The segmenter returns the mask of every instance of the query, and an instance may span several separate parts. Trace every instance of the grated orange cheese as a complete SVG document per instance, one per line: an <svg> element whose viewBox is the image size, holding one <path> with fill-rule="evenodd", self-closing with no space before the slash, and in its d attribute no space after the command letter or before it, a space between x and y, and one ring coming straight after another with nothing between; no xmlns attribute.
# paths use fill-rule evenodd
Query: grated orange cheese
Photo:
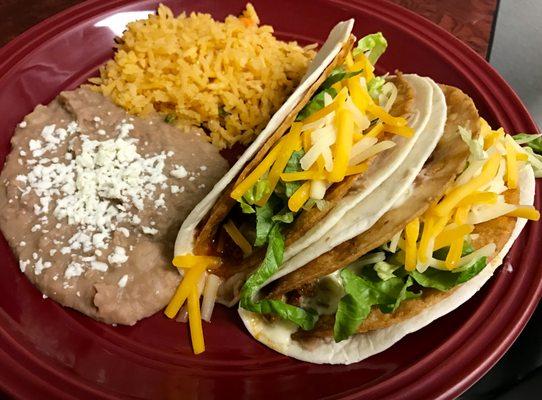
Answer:
<svg viewBox="0 0 542 400"><path fill-rule="evenodd" d="M297 148L300 138L302 123L298 122L294 122L291 127L289 132L286 136L274 163L270 170L267 178L268 182L268 188L265 194L255 203L260 207L266 204L269 198L274 191L279 179L287 164L292 154Z"/></svg>
<svg viewBox="0 0 542 400"><path fill-rule="evenodd" d="M284 140L280 140L275 146L256 168L241 182L235 187L230 196L235 200L239 200L253 185L257 183L260 178L266 173L275 161L281 150L281 148Z"/></svg>
<svg viewBox="0 0 542 400"><path fill-rule="evenodd" d="M466 197L457 204L457 207L468 206L466 205L483 204L495 204L498 200L498 194L491 192L474 192Z"/></svg>
<svg viewBox="0 0 542 400"><path fill-rule="evenodd" d="M398 135L408 138L412 137L414 135L414 131L411 127L407 126L402 126L398 127L385 124L382 129L386 132L392 133Z"/></svg>
<svg viewBox="0 0 542 400"><path fill-rule="evenodd" d="M310 180L301 185L296 191L290 198L288 201L288 206L291 211L296 212L302 207L309 198L311 185Z"/></svg>
<svg viewBox="0 0 542 400"><path fill-rule="evenodd" d="M450 244L459 239L463 242L465 236L473 232L474 228L474 225L466 224L455 226L444 230L436 237L433 250L438 250L445 247L450 246Z"/></svg>
<svg viewBox="0 0 542 400"><path fill-rule="evenodd" d="M379 121L381 122L376 123L374 127L369 130L365 135L365 137L376 137L384 130L384 126L383 122Z"/></svg>
<svg viewBox="0 0 542 400"><path fill-rule="evenodd" d="M516 209L506 214L506 216L522 218L525 218L530 220L537 221L540 219L540 212L537 210L532 206L518 206Z"/></svg>
<svg viewBox="0 0 542 400"><path fill-rule="evenodd" d="M359 77L355 76L347 79L347 87L352 100L356 107L364 114L369 104L373 102L371 98L367 92L365 88L362 88Z"/></svg>
<svg viewBox="0 0 542 400"><path fill-rule="evenodd" d="M365 162L352 166L348 166L346 170L345 176L348 176L358 174L365 172L368 168L368 166L366 162Z"/></svg>
<svg viewBox="0 0 542 400"><path fill-rule="evenodd" d="M203 334L201 315L200 308L199 297L200 297L198 292L197 287L193 287L190 292L188 296L188 316L189 320L190 332L192 343L193 350L194 354L199 354L205 351L204 339Z"/></svg>
<svg viewBox="0 0 542 400"><path fill-rule="evenodd" d="M232 220L228 220L223 226L226 232L231 238L238 247L243 251L244 255L248 255L252 253L252 246L235 225Z"/></svg>
<svg viewBox="0 0 542 400"><path fill-rule="evenodd" d="M312 170L305 171L291 172L281 174L281 180L285 182L289 182L309 180L321 180L326 178L325 174L321 172Z"/></svg>
<svg viewBox="0 0 542 400"><path fill-rule="evenodd" d="M451 192L438 204L434 208L434 213L438 216L442 217L450 214L453 208L455 208L460 201L477 190L478 189L491 181L495 176L497 174L500 162L500 155L497 153L493 153L483 167L481 173L470 181L451 190Z"/></svg>
<svg viewBox="0 0 542 400"><path fill-rule="evenodd" d="M354 124L352 116L349 110L345 108L340 108L337 113L336 123L337 125L337 137L333 152L333 168L329 175L328 180L331 182L339 182L343 180L349 163L353 139Z"/></svg>
<svg viewBox="0 0 542 400"><path fill-rule="evenodd" d="M202 264L205 264L208 269L213 269L219 267L223 261L219 258L221 257L205 256L194 255L188 254L183 255L179 255L174 257L172 262L175 267L180 268L192 268Z"/></svg>
<svg viewBox="0 0 542 400"><path fill-rule="evenodd" d="M385 111L382 107L377 105L373 103L368 105L367 110L373 115L389 126L398 127L402 127L407 125L407 119L400 117L394 117Z"/></svg>
<svg viewBox="0 0 542 400"><path fill-rule="evenodd" d="M435 218L430 216L425 218L423 226L422 235L419 244L417 255L419 262L423 263L427 263L428 250L431 239L434 239L434 232Z"/></svg>
<svg viewBox="0 0 542 400"><path fill-rule="evenodd" d="M185 273L174 295L164 311L165 315L170 318L174 318L185 302L191 290L197 287L198 282L208 266L202 262L201 264L185 270Z"/></svg>
<svg viewBox="0 0 542 400"><path fill-rule="evenodd" d="M416 268L417 260L417 251L416 244L418 239L420 223L418 217L407 224L405 228L405 269L408 271L412 271Z"/></svg>
<svg viewBox="0 0 542 400"><path fill-rule="evenodd" d="M507 140L505 141L506 157L506 177L507 187L510 189L516 189L518 185L518 178L519 172L518 163L516 157L516 153L514 148L512 144Z"/></svg>

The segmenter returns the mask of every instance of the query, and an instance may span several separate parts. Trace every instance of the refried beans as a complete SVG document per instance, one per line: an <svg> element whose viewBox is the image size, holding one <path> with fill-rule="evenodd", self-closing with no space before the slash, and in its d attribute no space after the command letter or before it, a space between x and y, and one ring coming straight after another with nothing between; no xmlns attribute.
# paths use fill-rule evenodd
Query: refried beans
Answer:
<svg viewBox="0 0 542 400"><path fill-rule="evenodd" d="M84 88L62 93L47 106L39 106L20 123L12 139L12 148L1 174L0 197L0 227L19 260L21 270L42 293L60 303L101 321L131 325L163 308L170 299L181 277L171 265L174 239L182 222L189 212L225 173L228 166L215 147L206 141L203 132L196 128L188 128L183 132L158 118L145 119L132 117L101 95Z"/></svg>

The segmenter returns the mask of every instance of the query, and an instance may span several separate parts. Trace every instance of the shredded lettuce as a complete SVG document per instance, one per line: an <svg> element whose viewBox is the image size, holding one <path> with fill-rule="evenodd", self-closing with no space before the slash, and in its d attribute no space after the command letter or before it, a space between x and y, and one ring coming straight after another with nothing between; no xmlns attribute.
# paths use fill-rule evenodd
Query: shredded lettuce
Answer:
<svg viewBox="0 0 542 400"><path fill-rule="evenodd" d="M276 199L273 195L264 206L256 206L255 213L256 211L256 236L254 246L258 247L264 245L267 241L270 232L274 224L273 217L275 215L274 206L276 202Z"/></svg>
<svg viewBox="0 0 542 400"><path fill-rule="evenodd" d="M327 92L333 99L337 95L337 91L333 88L330 87L321 91L320 91L315 95L312 98L303 108L298 114L295 121L301 121L323 108L324 108L325 104L325 95Z"/></svg>
<svg viewBox="0 0 542 400"><path fill-rule="evenodd" d="M388 45L386 40L382 33L378 32L373 34L368 35L360 39L357 44L357 47L353 49L353 53L354 57L360 53L364 53L373 66L377 61L380 57L385 51Z"/></svg>
<svg viewBox="0 0 542 400"><path fill-rule="evenodd" d="M530 148L536 153L541 154L542 152L542 134L531 135L533 134L520 133L513 136L512 137L518 144L522 145L526 145Z"/></svg>
<svg viewBox="0 0 542 400"><path fill-rule="evenodd" d="M362 322L366 319L370 312L372 306L378 305L382 311L387 313L395 311L402 301L419 295L406 290L412 285L412 281L409 277L405 283L403 279L396 277L383 281L374 282L362 276L357 275L349 269L343 269L340 274L346 294L341 299L339 303L335 319L334 330L334 338L337 343L355 334Z"/></svg>
<svg viewBox="0 0 542 400"><path fill-rule="evenodd" d="M288 224L293 222L294 218L294 213L286 209L275 215L270 219L274 222L280 222Z"/></svg>
<svg viewBox="0 0 542 400"><path fill-rule="evenodd" d="M350 72L345 71L344 65L339 67L335 68L328 77L323 83L318 90L324 90L329 88L336 83L341 81L362 74L363 70L354 71Z"/></svg>
<svg viewBox="0 0 542 400"><path fill-rule="evenodd" d="M253 214L256 212L254 208L249 204L246 201L243 197L239 200L239 201L242 212L246 214Z"/></svg>
<svg viewBox="0 0 542 400"><path fill-rule="evenodd" d="M485 160L487 157L487 153L483 149L483 138L479 138L475 139L472 138L472 132L462 127L459 127L459 132L464 142L468 145L470 152L471 156L475 160Z"/></svg>
<svg viewBox="0 0 542 400"><path fill-rule="evenodd" d="M374 99L372 100L378 101L379 97L382 92L383 87L386 82L385 78L381 77L375 77L367 84L369 95Z"/></svg>
<svg viewBox="0 0 542 400"><path fill-rule="evenodd" d="M385 281L392 278L396 276L394 273L396 270L400 268L400 266L399 265L395 265L384 261L380 261L376 263L373 267L378 276L381 280Z"/></svg>
<svg viewBox="0 0 542 400"><path fill-rule="evenodd" d="M284 170L285 173L302 171L300 163L301 158L303 157L305 153L303 150L293 152ZM289 199L302 184L301 182L295 181L293 182L284 182L284 191L285 197Z"/></svg>
<svg viewBox="0 0 542 400"><path fill-rule="evenodd" d="M243 201L239 203L245 202L248 205L253 205L263 197L269 190L269 183L266 178L262 178L245 193L242 197ZM248 212L251 213L253 212Z"/></svg>
<svg viewBox="0 0 542 400"><path fill-rule="evenodd" d="M542 134L533 135L529 134L522 133L512 136L512 137L518 144L522 145L528 156L528 162L532 167L536 178L542 178Z"/></svg>
<svg viewBox="0 0 542 400"><path fill-rule="evenodd" d="M478 274L487 264L487 257L481 257L481 258L472 263L468 268L464 268L460 271L445 271L429 268L423 273L421 273L415 270L409 273L416 282L423 287L432 288L442 291L447 291L458 285L468 281Z"/></svg>
<svg viewBox="0 0 542 400"><path fill-rule="evenodd" d="M274 314L297 325L304 330L309 330L313 328L318 319L318 314L313 310L294 306L279 300L256 300L257 293L268 279L279 270L282 263L284 251L284 240L280 231L279 224L274 224L270 231L268 236L269 242L265 257L259 268L252 274L249 277L243 286L240 295L240 306L243 308L253 312L265 314Z"/></svg>

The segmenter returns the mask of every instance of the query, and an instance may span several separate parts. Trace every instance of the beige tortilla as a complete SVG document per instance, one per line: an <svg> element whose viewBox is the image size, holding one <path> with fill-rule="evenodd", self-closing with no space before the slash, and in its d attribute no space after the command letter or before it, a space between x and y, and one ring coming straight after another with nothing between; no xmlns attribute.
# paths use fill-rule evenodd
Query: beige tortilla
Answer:
<svg viewBox="0 0 542 400"><path fill-rule="evenodd" d="M325 196L326 206L323 210L313 206L310 210L303 210L292 225L288 227L285 236L286 251L285 260L307 246L321 236L340 218L338 216L327 218L327 216L336 212L333 208L337 206L341 207L345 203L352 203L350 199L344 199L347 195L351 198L359 196L361 192L368 194L370 189L366 183L371 178L382 180L393 172L393 168L388 168L389 160L395 157L400 157L408 152L410 146L405 146L406 139L396 137L392 134L386 134L388 140L399 140L402 145L391 155L384 151L372 159L372 163L377 165L364 174L360 174L348 176L341 182L331 186ZM394 116L408 117L415 108L414 94L415 90L410 79L399 73L390 80L398 87L398 97L390 112ZM259 266L264 257L266 249L262 248L255 250L250 256L238 262L226 264L215 272L225 280L241 272L244 276L251 273L255 268ZM420 114L430 114L424 107L429 107L426 92L417 98L423 106ZM214 219L213 223L215 227L222 221ZM227 191L224 196L231 200ZM417 138L410 139L415 142ZM397 160L395 164L401 164Z"/></svg>
<svg viewBox="0 0 542 400"><path fill-rule="evenodd" d="M447 296L439 301L424 308L423 311L409 318L385 328L358 334L346 340L336 343L330 338L320 339L304 346L300 342L293 339L292 335L298 328L291 323L266 321L262 316L239 308L239 313L245 325L251 334L258 340L269 347L281 353L300 360L314 363L345 364L355 363L386 350L405 336L420 329L457 308L471 298L491 277L521 232L526 223L526 219L518 218L515 222L513 229L508 232L508 238L498 253L479 274L464 284L458 287ZM519 204L530 205L534 204L535 184L534 174L530 165L525 165L520 172L519 183Z"/></svg>
<svg viewBox="0 0 542 400"><path fill-rule="evenodd" d="M271 297L278 297L290 291L314 282L319 278L327 275L345 267L365 254L387 242L411 220L421 215L426 211L430 204L442 196L447 188L464 168L470 151L459 134L458 127L462 126L470 130L477 136L479 129L479 117L475 106L470 98L458 89L442 85L448 107L446 124L444 133L434 152L414 182L412 194L402 205L387 212L367 231L337 246L332 250L320 256L271 284L269 288Z"/></svg>
<svg viewBox="0 0 542 400"><path fill-rule="evenodd" d="M412 184L435 148L443 133L446 121L447 108L444 94L437 84L429 78L412 75L404 75L402 79L406 80L412 88L414 93L413 110L417 111L417 116L411 123L412 128L419 133L415 139L414 145L404 160L386 180L356 205L344 212L344 216L329 229L321 234L321 238L311 243L306 242L307 248L288 258L286 253L292 253L292 248L288 247L288 240L286 240L286 252L281 270L269 280L275 280L293 271L332 249L336 246L362 233L369 228L385 213L389 210ZM250 256L237 266L236 273L224 282L219 291L218 301L228 306L234 305L237 301L238 293L248 274L259 265L261 258ZM334 214L335 210L329 212Z"/></svg>
<svg viewBox="0 0 542 400"><path fill-rule="evenodd" d="M177 255L193 253L195 248L195 238L198 226L208 215L214 205L224 202L226 206L216 211L225 216L223 208L229 210L227 205L229 196L228 186L236 179L245 167L260 151L267 144L271 137L282 126L288 125L285 121L304 100L309 98L329 73L329 69L341 54L344 54L345 48L352 45L353 39L350 34L355 20L351 19L336 25L330 33L327 39L313 61L298 87L277 112L273 116L265 128L234 165L214 187L212 191L195 207L185 220L179 231L175 244L174 254ZM208 224L206 237L215 229Z"/></svg>

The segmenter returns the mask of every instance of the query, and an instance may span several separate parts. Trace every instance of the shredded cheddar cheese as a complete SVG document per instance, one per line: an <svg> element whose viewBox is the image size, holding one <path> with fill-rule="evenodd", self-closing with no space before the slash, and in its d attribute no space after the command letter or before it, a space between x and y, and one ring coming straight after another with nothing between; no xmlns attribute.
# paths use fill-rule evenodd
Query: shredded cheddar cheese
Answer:
<svg viewBox="0 0 542 400"><path fill-rule="evenodd" d="M207 267L206 263L202 263L186 270L184 275L173 297L164 312L167 317L174 318L185 302L191 290L197 287L197 285Z"/></svg>
<svg viewBox="0 0 542 400"><path fill-rule="evenodd" d="M231 194L231 197L236 200L239 200L250 188L256 184L261 177L266 173L275 161L278 155L281 150L282 141L277 144L257 167L240 183L234 189Z"/></svg>
<svg viewBox="0 0 542 400"><path fill-rule="evenodd" d="M430 241L434 239L434 231L435 219L429 215L424 221L423 227L422 234L419 244L418 253L417 252L418 261L423 264L427 262L429 254L428 255L428 250L430 246Z"/></svg>
<svg viewBox="0 0 542 400"><path fill-rule="evenodd" d="M411 127L404 125L406 126L395 126L387 125L387 124L382 127L384 131L409 138L413 136L414 135L414 131Z"/></svg>
<svg viewBox="0 0 542 400"><path fill-rule="evenodd" d="M348 166L346 170L345 176L355 175L356 174L360 174L364 172L368 169L368 167L367 163L363 163L356 165L352 166Z"/></svg>
<svg viewBox="0 0 542 400"><path fill-rule="evenodd" d="M326 178L325 174L321 172L309 170L309 171L290 172L281 174L281 179L285 182L303 181L308 180L321 180Z"/></svg>
<svg viewBox="0 0 542 400"><path fill-rule="evenodd" d="M252 246L235 225L232 220L228 220L223 226L226 232L231 238L238 247L243 251L244 255L248 255L252 253Z"/></svg>
<svg viewBox="0 0 542 400"><path fill-rule="evenodd" d="M525 218L530 220L537 221L540 219L540 212L537 210L532 206L518 206L516 209L506 214L506 216L522 218Z"/></svg>
<svg viewBox="0 0 542 400"><path fill-rule="evenodd" d="M374 127L369 130L365 135L365 137L378 137L379 134L384 130L384 126L383 122L377 122Z"/></svg>
<svg viewBox="0 0 542 400"><path fill-rule="evenodd" d="M288 201L288 206L291 211L296 212L302 207L309 198L310 193L311 185L309 181L307 181L300 187L296 191L290 198Z"/></svg>
<svg viewBox="0 0 542 400"><path fill-rule="evenodd" d="M204 263L208 269L212 269L216 268L220 266L222 262L219 257L207 256L199 256L188 254L182 255L175 256L172 262L175 267L180 268L191 268L196 267Z"/></svg>
<svg viewBox="0 0 542 400"><path fill-rule="evenodd" d="M334 160L333 169L329 175L329 182L339 182L344 179L350 158L350 154L352 146L354 125L351 113L345 108L340 108L337 113L337 126L338 136L334 148Z"/></svg>
<svg viewBox="0 0 542 400"><path fill-rule="evenodd" d="M403 127L407 125L407 119L400 117L393 117L388 113L381 107L373 103L368 106L367 110L373 115L378 118L383 122L388 125L394 127Z"/></svg>
<svg viewBox="0 0 542 400"><path fill-rule="evenodd" d="M200 297L198 292L197 287L192 287L188 296L188 312L190 331L191 338L192 342L193 350L195 354L199 354L205 351L204 339L203 334L201 315L200 308L199 297Z"/></svg>
<svg viewBox="0 0 542 400"><path fill-rule="evenodd" d="M516 157L516 153L514 148L512 144L507 139L505 143L506 155L506 164L507 162L506 175L507 187L510 189L516 189L518 184L518 175L519 171L518 164Z"/></svg>
<svg viewBox="0 0 542 400"><path fill-rule="evenodd" d="M500 162L500 157L499 153L495 152L490 157L483 167L480 175L474 178L470 181L453 189L441 202L434 207L435 214L442 217L449 214L458 203L470 194L471 194L484 185L490 182L495 176L498 170Z"/></svg>
<svg viewBox="0 0 542 400"><path fill-rule="evenodd" d="M475 225L463 224L456 226L444 230L436 237L433 250L435 251L448 246L452 243L457 240L461 240L462 243L465 236L473 232Z"/></svg>
<svg viewBox="0 0 542 400"><path fill-rule="evenodd" d="M407 224L405 228L405 269L408 271L412 271L416 268L417 262L417 251L416 244L418 239L420 223L418 217Z"/></svg>
<svg viewBox="0 0 542 400"><path fill-rule="evenodd" d="M278 154L274 163L270 170L267 178L268 182L268 188L266 194L261 199L256 202L257 206L262 206L266 204L269 198L275 189L281 174L286 166L292 154L296 149L299 146L301 129L302 124L298 122L292 124L290 131L287 135L280 149L280 153Z"/></svg>

